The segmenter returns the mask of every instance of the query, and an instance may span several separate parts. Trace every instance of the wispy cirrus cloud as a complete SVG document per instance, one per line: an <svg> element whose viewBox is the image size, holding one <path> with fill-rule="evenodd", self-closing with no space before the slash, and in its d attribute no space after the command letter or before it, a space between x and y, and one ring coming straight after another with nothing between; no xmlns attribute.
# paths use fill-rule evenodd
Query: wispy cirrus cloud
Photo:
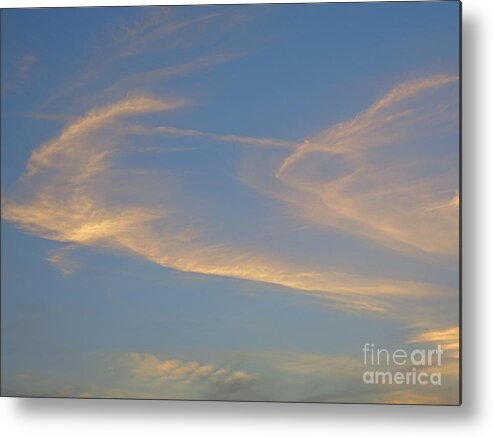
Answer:
<svg viewBox="0 0 493 437"><path fill-rule="evenodd" d="M218 134L207 132L199 131L192 129L187 129L165 126L152 127L135 125L128 128L132 132L147 135L165 135L175 137L186 137L203 138L223 142L233 143L256 146L291 148L295 146L294 142L273 138L264 138L243 136L228 134Z"/></svg>
<svg viewBox="0 0 493 437"><path fill-rule="evenodd" d="M6 89L10 91L14 91L19 90L23 87L29 84L31 72L38 60L34 54L30 53L24 53L23 55L15 59L11 63L11 73L8 77L6 81Z"/></svg>
<svg viewBox="0 0 493 437"><path fill-rule="evenodd" d="M165 66L142 71L127 75L117 80L109 87L104 90L103 94L109 97L128 94L129 90L144 90L157 83L162 83L167 80L178 77L182 77L189 74L198 72L207 71L221 64L225 63L247 56L247 53L220 53L207 54L185 62Z"/></svg>
<svg viewBox="0 0 493 437"><path fill-rule="evenodd" d="M71 275L79 268L80 264L76 261L70 258L69 254L71 250L75 249L77 247L68 245L60 248L50 250L47 257L47 261L52 264L55 268L59 270L63 277L67 277Z"/></svg>
<svg viewBox="0 0 493 437"><path fill-rule="evenodd" d="M202 43L203 34L208 34L208 40L236 25L245 19L245 13L241 11L225 10L193 15L178 15L171 7L159 6L150 9L142 18L128 23L122 23L111 30L112 38L112 43L115 49L113 59L123 58L154 50L158 44L160 50L174 48L181 48L188 47Z"/></svg>
<svg viewBox="0 0 493 437"><path fill-rule="evenodd" d="M121 117L145 113L169 110L183 105L187 102L183 100L165 101L145 96L120 100L113 104L91 110L85 115L68 124L57 139L47 142L33 152L28 162L25 177L28 178L35 174L41 169L46 170L52 168L57 168L61 171L66 171L68 177L87 177L102 170L101 166L112 146L100 147L90 147L92 144L82 144L87 147L80 149L80 143L89 142L91 134L99 132L104 128L109 127ZM70 167L65 167L73 158L84 159L84 165L80 163Z"/></svg>
<svg viewBox="0 0 493 437"><path fill-rule="evenodd" d="M186 104L185 100L164 100L146 96L136 96L91 109L87 114L68 123L58 137L41 145L32 153L23 176L23 197L16 200L5 199L2 211L3 218L38 236L67 243L109 248L143 257L156 264L184 272L227 277L273 284L327 298L335 305L347 310L355 309L386 314L396 303L416 299L437 299L451 297L449 287L414 281L394 280L329 269L325 270L301 263L294 264L275 254L243 248L224 241L212 241L186 224L187 212L172 201L174 194L154 187L175 186L175 181L161 175L153 177L141 172L129 174L129 168L117 166L119 154L129 140L128 135L156 133L201 137L241 144L253 144L265 146L293 146L278 140L202 133L194 130L180 130L167 127L137 128L129 120L138 115L174 110ZM125 190L129 192L139 190L140 198L124 197Z"/></svg>
<svg viewBox="0 0 493 437"><path fill-rule="evenodd" d="M121 22L106 30L99 35L98 49L87 59L81 61L80 73L66 82L46 100L45 106L49 106L61 99L72 95L88 86L97 84L104 77L105 86L99 88L96 98L101 94L115 99L115 95L120 98L131 93L137 93L165 79L195 71L206 70L216 65L248 55L246 51L231 52L226 49L216 50L210 54L210 46L226 33L242 23L247 17L243 11L232 10L212 12L211 8L205 8L206 13L191 14L179 13L173 8L162 6L146 8L139 18ZM134 64L128 64L140 59L143 65L147 65L149 57L161 59L164 54L172 51L197 48L201 53L191 59L146 69L135 72Z"/></svg>
<svg viewBox="0 0 493 437"><path fill-rule="evenodd" d="M255 166L253 159L244 165L241 176L246 183L277 199L284 201L302 216L321 225L345 231L402 252L434 256L457 256L458 240L458 198L455 159L448 161L442 157L431 173L428 169L430 163L417 160L413 149L429 147L430 162L434 162L434 149L439 148L443 141L450 141L446 136L457 117L456 110L457 88L447 86L456 83L457 77L444 74L406 82L395 86L368 108L349 120L337 124L305 140L289 155L266 166ZM427 144L431 138L435 140L434 145Z"/></svg>
<svg viewBox="0 0 493 437"><path fill-rule="evenodd" d="M457 373L458 373L459 346L459 326L453 326L440 329L425 329L417 332L407 341L411 344L425 344L440 345L450 358L457 361L453 363Z"/></svg>

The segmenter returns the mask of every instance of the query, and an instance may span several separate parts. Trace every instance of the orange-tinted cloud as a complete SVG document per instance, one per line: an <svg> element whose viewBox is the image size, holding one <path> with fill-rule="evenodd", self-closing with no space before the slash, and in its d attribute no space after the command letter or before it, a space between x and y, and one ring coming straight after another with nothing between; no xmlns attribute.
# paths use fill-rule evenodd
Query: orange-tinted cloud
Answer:
<svg viewBox="0 0 493 437"><path fill-rule="evenodd" d="M259 153L252 162L244 164L241 175L243 180L268 195L285 202L301 216L319 224L354 234L400 252L433 257L456 257L458 253L458 179L457 156L441 158L440 162L433 162L434 150L441 147L445 137L456 122L457 76L438 75L397 85L368 108L347 121L341 122L305 140L291 153L280 160L258 165ZM421 142L429 147L430 161L418 160L414 149L422 147ZM430 162L435 165L430 172Z"/></svg>

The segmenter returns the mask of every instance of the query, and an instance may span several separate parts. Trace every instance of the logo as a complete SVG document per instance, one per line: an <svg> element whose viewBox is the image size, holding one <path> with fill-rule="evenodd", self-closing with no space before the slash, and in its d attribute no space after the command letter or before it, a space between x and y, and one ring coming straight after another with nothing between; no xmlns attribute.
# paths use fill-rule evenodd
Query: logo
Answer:
<svg viewBox="0 0 493 437"><path fill-rule="evenodd" d="M362 379L365 384L379 385L441 385L442 374L441 369L444 351L440 344L435 349L415 349L411 350L399 349L391 350L384 348L378 348L372 343L366 343L363 347L363 362L364 366L367 370L362 374Z"/></svg>

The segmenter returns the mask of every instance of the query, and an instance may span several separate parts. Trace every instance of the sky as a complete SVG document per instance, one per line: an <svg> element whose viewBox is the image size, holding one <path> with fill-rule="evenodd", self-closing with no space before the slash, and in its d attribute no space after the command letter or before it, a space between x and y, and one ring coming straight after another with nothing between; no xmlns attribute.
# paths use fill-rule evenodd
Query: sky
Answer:
<svg viewBox="0 0 493 437"><path fill-rule="evenodd" d="M2 394L16 396L81 397L452 404L459 403L459 68L459 3L451 1L398 3L28 9L1 10L2 77L1 186ZM367 384L362 375L373 367L364 362L365 343L392 351L443 348L442 384ZM412 371L412 365L387 365L384 371Z"/></svg>

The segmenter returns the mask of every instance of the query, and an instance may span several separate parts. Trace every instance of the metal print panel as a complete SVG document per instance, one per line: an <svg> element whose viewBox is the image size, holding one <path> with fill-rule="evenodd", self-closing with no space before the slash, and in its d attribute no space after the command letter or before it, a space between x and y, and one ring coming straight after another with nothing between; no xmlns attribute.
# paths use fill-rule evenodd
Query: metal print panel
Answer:
<svg viewBox="0 0 493 437"><path fill-rule="evenodd" d="M2 119L1 388L3 396L459 405L460 393L460 2L443 1L158 7L3 9L1 15Z"/></svg>

